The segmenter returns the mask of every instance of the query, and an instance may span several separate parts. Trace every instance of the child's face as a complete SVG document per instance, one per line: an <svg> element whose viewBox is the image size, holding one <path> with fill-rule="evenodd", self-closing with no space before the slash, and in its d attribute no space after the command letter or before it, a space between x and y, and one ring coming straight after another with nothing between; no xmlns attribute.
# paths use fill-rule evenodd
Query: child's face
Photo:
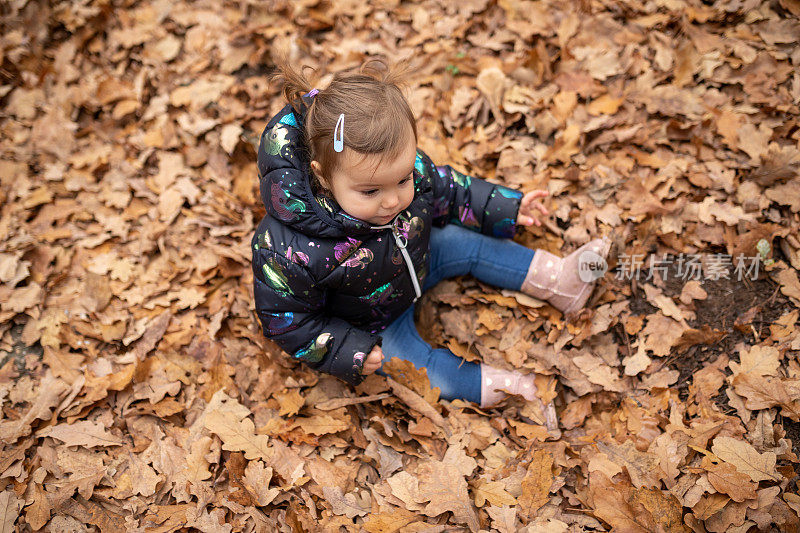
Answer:
<svg viewBox="0 0 800 533"><path fill-rule="evenodd" d="M390 223L395 216L409 206L414 197L414 178L413 173L416 156L416 145L413 134L409 128L408 140L400 156L393 161L379 162L378 153L365 156L345 147L341 167L333 173L331 181L327 186L342 209L350 215L375 225L384 225ZM318 173L319 165L313 160L312 165Z"/></svg>

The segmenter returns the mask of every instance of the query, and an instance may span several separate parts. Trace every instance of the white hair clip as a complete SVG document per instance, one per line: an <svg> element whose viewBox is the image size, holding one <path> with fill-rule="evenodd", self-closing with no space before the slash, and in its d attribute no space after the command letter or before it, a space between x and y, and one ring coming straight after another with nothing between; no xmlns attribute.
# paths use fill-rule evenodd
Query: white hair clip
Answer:
<svg viewBox="0 0 800 533"><path fill-rule="evenodd" d="M340 115L334 130L334 138L333 147L336 152L342 152L344 147L343 137L344 117L344 113L340 114Z"/></svg>

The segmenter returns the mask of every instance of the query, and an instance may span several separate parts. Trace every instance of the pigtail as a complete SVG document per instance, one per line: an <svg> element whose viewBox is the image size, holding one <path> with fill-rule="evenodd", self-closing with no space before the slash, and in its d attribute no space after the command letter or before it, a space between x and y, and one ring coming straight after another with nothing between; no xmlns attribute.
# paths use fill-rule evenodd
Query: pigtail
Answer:
<svg viewBox="0 0 800 533"><path fill-rule="evenodd" d="M410 58L388 63L384 59L378 58L373 58L366 61L361 67L361 73L370 76L384 84L385 90L394 92L400 99L406 100L405 92L409 87L411 78L417 75L421 69L421 64L413 65ZM410 122L415 123L416 119L409 107L408 116ZM416 126L414 123L414 134L416 138ZM369 74L370 70L373 74Z"/></svg>
<svg viewBox="0 0 800 533"><path fill-rule="evenodd" d="M315 71L316 69L308 65L302 65L300 73L293 67L286 54L279 54L275 61L276 71L269 78L270 86L273 81L278 81L281 85L281 92L286 101L291 105L295 111L300 111L299 107L302 101L300 97L312 90L313 86L304 73L305 69L309 68Z"/></svg>
<svg viewBox="0 0 800 533"><path fill-rule="evenodd" d="M381 82L401 88L408 86L409 79L419 72L420 67L413 65L410 59L406 59L391 63L387 63L383 58L371 58L364 63L361 68L361 73L365 74L369 71L375 72L374 78L380 80ZM376 68L373 64L380 65L380 68Z"/></svg>

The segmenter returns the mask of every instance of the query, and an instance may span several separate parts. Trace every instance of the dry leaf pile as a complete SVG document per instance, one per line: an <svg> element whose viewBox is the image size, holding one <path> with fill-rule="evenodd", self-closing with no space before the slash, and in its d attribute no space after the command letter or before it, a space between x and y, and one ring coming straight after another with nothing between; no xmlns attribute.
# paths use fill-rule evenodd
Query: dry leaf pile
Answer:
<svg viewBox="0 0 800 533"><path fill-rule="evenodd" d="M0 531L354 531L705 532L798 531L797 467L800 439L800 239L800 68L800 3L796 0L518 1L386 2L39 1L11 0L2 7L0 183ZM375 55L425 58L407 93L418 120L422 147L434 160L525 191L547 187L552 220L519 236L520 243L562 254L615 227L620 247L617 270L607 273L590 307L572 322L546 304L463 277L441 283L421 301L420 325L426 336L468 359L542 373L539 390L556 401L564 431L561 439L549 441L536 411L517 397L486 413L462 401L441 401L424 373L395 358L384 365L393 378L371 375L357 389L291 361L261 335L253 310L249 239L260 216L254 145L266 122L283 104L266 82L273 52L282 47L326 75ZM667 254L694 255L699 278L681 278L674 264L653 270ZM724 257L755 257L759 272L739 280ZM624 276L625 260L636 257L643 264L642 275Z"/></svg>

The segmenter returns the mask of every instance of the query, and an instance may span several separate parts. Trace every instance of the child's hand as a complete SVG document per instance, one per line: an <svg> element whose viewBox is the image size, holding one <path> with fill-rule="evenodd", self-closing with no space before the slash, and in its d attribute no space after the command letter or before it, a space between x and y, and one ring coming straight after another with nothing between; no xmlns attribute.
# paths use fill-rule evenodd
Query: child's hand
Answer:
<svg viewBox="0 0 800 533"><path fill-rule="evenodd" d="M542 223L533 215L534 211L534 207L540 211L545 215L549 214L547 210L536 198L542 198L549 195L549 192L545 190L536 190L526 193L522 198L519 209L517 219L517 224L520 225L530 226L534 224L540 227Z"/></svg>
<svg viewBox="0 0 800 533"><path fill-rule="evenodd" d="M365 375L371 374L381 367L384 357L381 347L377 344L368 355L364 362L362 370L362 374Z"/></svg>

